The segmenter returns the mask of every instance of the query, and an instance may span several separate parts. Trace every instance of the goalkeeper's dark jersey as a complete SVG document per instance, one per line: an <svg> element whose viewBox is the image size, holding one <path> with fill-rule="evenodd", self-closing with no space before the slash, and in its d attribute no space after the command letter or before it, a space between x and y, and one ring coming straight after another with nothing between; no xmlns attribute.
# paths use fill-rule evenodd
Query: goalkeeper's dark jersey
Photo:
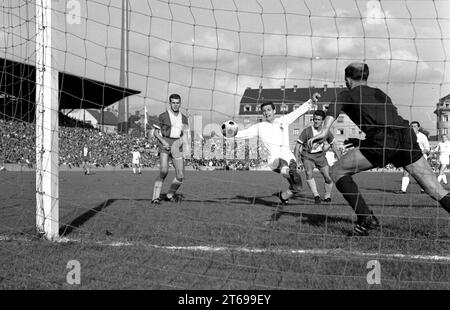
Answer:
<svg viewBox="0 0 450 310"><path fill-rule="evenodd" d="M357 86L350 90L340 92L335 99L331 101L328 110L326 114L335 118L342 112L346 113L353 122L366 134L366 138L370 138L371 133L375 133L380 129L387 127L391 129L401 128L405 128L409 127L409 122L398 115L397 109L392 103L391 98L382 91L377 88L373 88L368 86Z"/></svg>

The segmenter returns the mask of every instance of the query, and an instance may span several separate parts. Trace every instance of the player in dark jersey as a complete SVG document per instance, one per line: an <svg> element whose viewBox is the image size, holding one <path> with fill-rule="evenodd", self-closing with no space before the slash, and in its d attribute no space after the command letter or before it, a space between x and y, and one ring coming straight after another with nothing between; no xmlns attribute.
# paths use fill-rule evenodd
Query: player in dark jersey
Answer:
<svg viewBox="0 0 450 310"><path fill-rule="evenodd" d="M450 193L440 185L435 176L432 169L424 157L418 144L416 136L408 121L399 116L397 109L393 104L390 97L381 90L367 86L369 71L367 64L361 63L353 63L345 68L345 79L348 90L341 92L330 104L321 132L307 141L310 146L315 142L323 141L327 136L334 121L341 112L346 113L350 118L366 135L365 140L352 141L355 147L342 156L333 166L331 170L333 180L337 188L357 214L357 223L352 232L356 235L368 235L368 230L373 229L379 226L379 222L368 207L352 177L356 173L378 167L383 167L390 163L397 167L403 167L433 199L437 200L444 209L450 213Z"/></svg>
<svg viewBox="0 0 450 310"><path fill-rule="evenodd" d="M329 171L330 167L326 157L326 153L331 147L336 155L339 155L335 145L335 139L332 133L330 131L326 139L326 143L314 143L312 148L308 147L307 141L315 135L319 133L322 128L323 121L325 118L325 112L322 110L316 110L313 115L313 125L308 127L303 130L298 139L295 147L294 154L297 158L297 162L302 162L305 169L306 181L314 197L315 203L317 204L321 203L321 198L318 192L316 183L313 174L314 168L317 167L324 178L325 182L325 191L324 202L331 202L331 192L333 183Z"/></svg>
<svg viewBox="0 0 450 310"><path fill-rule="evenodd" d="M155 130L154 135L158 140L158 144L160 160L160 173L155 181L152 200L152 204L160 204L160 194L163 183L168 173L168 166L169 158L171 158L175 171L175 177L172 182L166 197L166 201L177 202L180 196L175 196L176 192L182 184L184 177L184 159L190 155L190 146L188 137L189 133L188 124L188 120L186 116L180 112L181 98L178 94L172 94L169 98L169 104L170 108L165 112L159 115L159 125L154 124Z"/></svg>

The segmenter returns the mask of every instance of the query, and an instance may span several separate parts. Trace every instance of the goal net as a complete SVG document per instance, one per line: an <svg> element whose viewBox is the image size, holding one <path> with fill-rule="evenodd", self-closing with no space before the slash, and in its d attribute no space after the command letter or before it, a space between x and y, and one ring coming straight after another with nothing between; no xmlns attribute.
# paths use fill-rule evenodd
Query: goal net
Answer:
<svg viewBox="0 0 450 310"><path fill-rule="evenodd" d="M369 85L388 93L403 119L419 122L429 141L428 161L438 177L440 160L435 147L448 132L450 95L448 58L450 2L425 0L350 0L232 0L62 1L40 0L36 2L5 0L0 6L0 240L2 288L89 288L210 289L343 289L347 288L450 289L450 217L411 177L405 194L397 194L405 181L402 170L390 165L353 176L367 203L379 220L381 226L364 237L351 235L357 216L334 186L330 201L316 201L303 167L298 167L304 183L300 193L283 206L276 194L289 188L288 181L269 167L269 149L260 138L224 139L221 125L230 119L238 124L238 132L264 121L260 103L273 101L277 117L289 116L315 93L322 95L316 105L289 124L289 147L292 152L302 131L313 124L314 110L324 110L345 88L344 69L353 62L364 62L370 67ZM169 98L173 93L181 97L180 112L187 118L190 155L184 161L184 174L177 175L170 159L167 177L161 170L160 144L155 134L161 125L161 114L171 109ZM331 126L337 151L342 152L345 139L364 138L364 132L342 113ZM319 196L324 199L325 179L316 168L313 174ZM163 178L160 204L152 204L155 180ZM175 201L166 201L166 193L181 180ZM141 155L138 166L132 158L137 151ZM327 155L330 165L335 161L331 151Z"/></svg>

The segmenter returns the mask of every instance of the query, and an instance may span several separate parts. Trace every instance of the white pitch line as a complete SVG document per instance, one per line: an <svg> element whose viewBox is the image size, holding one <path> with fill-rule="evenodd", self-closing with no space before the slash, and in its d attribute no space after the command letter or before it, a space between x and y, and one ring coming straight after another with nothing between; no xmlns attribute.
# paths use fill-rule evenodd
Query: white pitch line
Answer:
<svg viewBox="0 0 450 310"><path fill-rule="evenodd" d="M165 246L145 243L141 242L108 241L91 241L67 238L63 237L56 240L56 242L65 243L73 242L74 243L93 244L102 246L113 247L123 247L134 246L175 251L188 251L211 252L227 252L260 253L287 255L342 255L366 257L372 257L390 259L403 259L425 261L439 261L450 262L450 256L409 254L395 253L380 253L374 252L348 251L340 249L291 249L269 248L228 247L204 246ZM4 236L0 236L0 241L29 241L31 240L24 237L19 238Z"/></svg>

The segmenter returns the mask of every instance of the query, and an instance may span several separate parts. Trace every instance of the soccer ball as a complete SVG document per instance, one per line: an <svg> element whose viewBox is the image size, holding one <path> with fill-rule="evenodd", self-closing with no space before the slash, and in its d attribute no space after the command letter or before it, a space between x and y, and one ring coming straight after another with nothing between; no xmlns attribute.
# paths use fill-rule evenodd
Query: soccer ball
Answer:
<svg viewBox="0 0 450 310"><path fill-rule="evenodd" d="M221 127L222 128L222 132L225 137L235 137L238 131L238 126L234 121L230 120L229 120L225 122L224 122Z"/></svg>

